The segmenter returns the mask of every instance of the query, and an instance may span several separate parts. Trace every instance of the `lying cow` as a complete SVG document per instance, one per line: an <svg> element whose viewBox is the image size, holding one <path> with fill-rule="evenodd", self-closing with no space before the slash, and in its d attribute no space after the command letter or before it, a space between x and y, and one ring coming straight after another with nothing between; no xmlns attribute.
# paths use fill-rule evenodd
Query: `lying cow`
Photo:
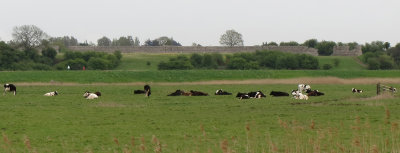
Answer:
<svg viewBox="0 0 400 153"><path fill-rule="evenodd" d="M384 91L397 92L397 89L393 87L388 87L390 88L383 88Z"/></svg>
<svg viewBox="0 0 400 153"><path fill-rule="evenodd" d="M257 92L241 93L239 92L236 96L237 98L242 99L258 98L266 97L261 91L257 91Z"/></svg>
<svg viewBox="0 0 400 153"><path fill-rule="evenodd" d="M180 89L177 90L174 92L166 96L180 96L184 94L184 91L182 90L178 90Z"/></svg>
<svg viewBox="0 0 400 153"><path fill-rule="evenodd" d="M13 92L14 95L16 95L16 86L12 84L4 84L4 91L3 95L5 95L7 91L9 92Z"/></svg>
<svg viewBox="0 0 400 153"><path fill-rule="evenodd" d="M289 94L285 92L277 91L271 91L269 95L274 96L289 96Z"/></svg>
<svg viewBox="0 0 400 153"><path fill-rule="evenodd" d="M359 89L354 88L352 88L352 93L362 93L364 91Z"/></svg>
<svg viewBox="0 0 400 153"><path fill-rule="evenodd" d="M308 96L304 94L303 94L297 90L292 90L292 93L291 93L295 99L303 99L308 100Z"/></svg>
<svg viewBox="0 0 400 153"><path fill-rule="evenodd" d="M313 90L309 89L306 91L308 97L309 96L319 96L324 95L324 93L317 91L319 90Z"/></svg>
<svg viewBox="0 0 400 153"><path fill-rule="evenodd" d="M86 91L83 96L84 98L89 99L95 99L99 97L100 95L101 97L101 93L97 91L98 92L92 93L88 91Z"/></svg>
<svg viewBox="0 0 400 153"><path fill-rule="evenodd" d="M54 96L58 95L58 92L56 91L52 92L49 92L44 94L44 96Z"/></svg>
<svg viewBox="0 0 400 153"><path fill-rule="evenodd" d="M233 94L228 92L221 90L223 89L220 89L216 91L215 94L216 95L231 95Z"/></svg>
<svg viewBox="0 0 400 153"><path fill-rule="evenodd" d="M203 92L190 90L191 96L208 96L208 94Z"/></svg>
<svg viewBox="0 0 400 153"><path fill-rule="evenodd" d="M152 94L151 93L150 86L149 85L145 85L144 88L144 90L134 90L134 94L145 94L147 98L148 97Z"/></svg>

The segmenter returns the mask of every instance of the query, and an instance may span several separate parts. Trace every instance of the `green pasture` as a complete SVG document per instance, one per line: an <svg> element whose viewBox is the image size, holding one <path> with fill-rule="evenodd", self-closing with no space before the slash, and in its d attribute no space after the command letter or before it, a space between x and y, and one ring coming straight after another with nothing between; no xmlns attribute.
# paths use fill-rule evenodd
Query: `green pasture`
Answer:
<svg viewBox="0 0 400 153"><path fill-rule="evenodd" d="M400 148L398 124L400 120L400 112L399 97L389 95L381 97L375 97L375 85L312 85L312 89L317 89L327 95L316 97L310 97L309 101L295 99L288 97L272 97L268 95L262 99L239 100L233 96L216 96L212 94L219 88L234 93L260 90L267 94L272 90L290 92L297 85L202 85L152 86L152 94L150 98L132 94L134 89L142 89L144 86L115 86L78 85L76 86L18 86L18 94L14 97L9 93L0 97L0 128L3 138L0 142L0 152L181 152L251 152L255 153L264 152L363 152L372 152L375 148L379 152L398 152ZM211 96L197 97L171 97L166 95L177 89L188 91L193 90L207 92ZM102 96L95 100L86 100L81 96L85 90L102 92ZM43 97L44 93L56 90L61 94L54 97ZM364 89L365 93L355 94L350 92L352 87Z"/></svg>
<svg viewBox="0 0 400 153"><path fill-rule="evenodd" d="M358 57L344 56L319 56L316 58L318 58L321 69L324 64L330 64L332 67L331 71L332 70L350 70L348 71L355 70L364 70L367 68L365 67L359 63L357 63L356 58ZM334 65L334 61L335 59L339 60L339 63L337 67Z"/></svg>
<svg viewBox="0 0 400 153"><path fill-rule="evenodd" d="M136 82L188 82L197 81L220 80L235 80L258 79L267 79L269 78L274 79L292 78L305 77L325 77L329 76L341 78L361 78L365 77L372 78L396 78L400 76L400 70L354 70L350 71L342 70L186 70L144 71L94 71L89 70L85 71L22 71L0 72L0 83L33 82L65 82L88 83L94 83L98 82L113 83Z"/></svg>

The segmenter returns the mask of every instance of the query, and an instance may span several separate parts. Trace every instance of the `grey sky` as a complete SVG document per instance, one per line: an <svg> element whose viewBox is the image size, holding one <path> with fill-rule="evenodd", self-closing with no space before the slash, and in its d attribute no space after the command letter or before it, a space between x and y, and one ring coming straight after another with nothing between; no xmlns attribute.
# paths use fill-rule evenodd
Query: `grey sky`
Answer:
<svg viewBox="0 0 400 153"><path fill-rule="evenodd" d="M296 41L301 43L308 39L313 38L320 40L329 40L347 42L355 41L361 43L379 40L388 41L394 44L400 42L400 0L394 0L0 0L0 39L4 41L10 40L13 27L28 24L36 25L51 36L74 36L81 42L87 40L96 43L98 38L105 36L112 38L130 35L137 36L142 43L149 38L153 39L163 36L172 37L183 45L190 45L194 42L203 45L219 46L219 37L228 29L234 29L243 35L244 45L258 45L266 41Z"/></svg>

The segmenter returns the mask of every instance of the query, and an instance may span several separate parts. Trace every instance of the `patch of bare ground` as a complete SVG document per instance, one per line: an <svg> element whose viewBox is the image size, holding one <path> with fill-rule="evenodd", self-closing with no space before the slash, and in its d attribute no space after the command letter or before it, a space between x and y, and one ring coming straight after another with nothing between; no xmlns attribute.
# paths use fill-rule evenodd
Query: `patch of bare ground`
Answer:
<svg viewBox="0 0 400 153"><path fill-rule="evenodd" d="M400 78L361 78L345 79L334 77L299 77L301 78L277 79L261 79L239 80L219 80L207 81L185 82L157 82L153 83L137 82L113 83L95 83L83 84L71 82L57 82L53 81L49 82L27 82L13 83L19 86L84 86L82 85L89 86L106 86L110 85L123 86L129 86L149 84L154 85L161 85L165 86L178 85L230 85L253 84L296 84L300 83L313 84L375 84L379 83L392 84L400 84Z"/></svg>

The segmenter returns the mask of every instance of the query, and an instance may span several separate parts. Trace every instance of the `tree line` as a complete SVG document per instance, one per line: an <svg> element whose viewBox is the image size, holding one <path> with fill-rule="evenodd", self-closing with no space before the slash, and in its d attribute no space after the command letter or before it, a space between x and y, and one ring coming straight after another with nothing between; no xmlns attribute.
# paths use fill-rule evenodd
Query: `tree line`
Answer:
<svg viewBox="0 0 400 153"><path fill-rule="evenodd" d="M399 43L392 47L389 42L379 41L375 41L363 44L359 44L356 42L351 42L347 43L330 41L319 41L316 39L309 39L302 43L299 43L295 41L283 42L277 43L273 41L269 42L263 42L260 46L305 46L317 49L320 56L328 56L332 54L334 46L349 46L350 50L354 49L357 46L361 46L363 55L360 59L366 64L367 64L369 69L388 69L399 68L400 62ZM29 58L36 62L40 60L48 62L52 60L44 60L44 58L52 58L50 57L40 57L35 54L33 50L37 50L40 45L42 50L48 50L50 46L58 46L58 50L62 52L67 51L69 46L95 46L95 43L85 41L80 43L74 36L52 37L48 36L44 31L34 25L24 25L22 26L18 26L14 28L12 34L13 40L1 45L10 45L4 48L10 47L14 50L22 50L27 58ZM163 36L152 40L148 39L143 43L140 42L138 37L128 36L122 36L112 40L104 36L97 40L97 46L182 46L179 42L170 37ZM219 43L224 46L244 46L242 35L238 32L232 29L227 31L221 35ZM193 43L192 46L201 46L201 44ZM19 58L24 59L21 55Z"/></svg>

